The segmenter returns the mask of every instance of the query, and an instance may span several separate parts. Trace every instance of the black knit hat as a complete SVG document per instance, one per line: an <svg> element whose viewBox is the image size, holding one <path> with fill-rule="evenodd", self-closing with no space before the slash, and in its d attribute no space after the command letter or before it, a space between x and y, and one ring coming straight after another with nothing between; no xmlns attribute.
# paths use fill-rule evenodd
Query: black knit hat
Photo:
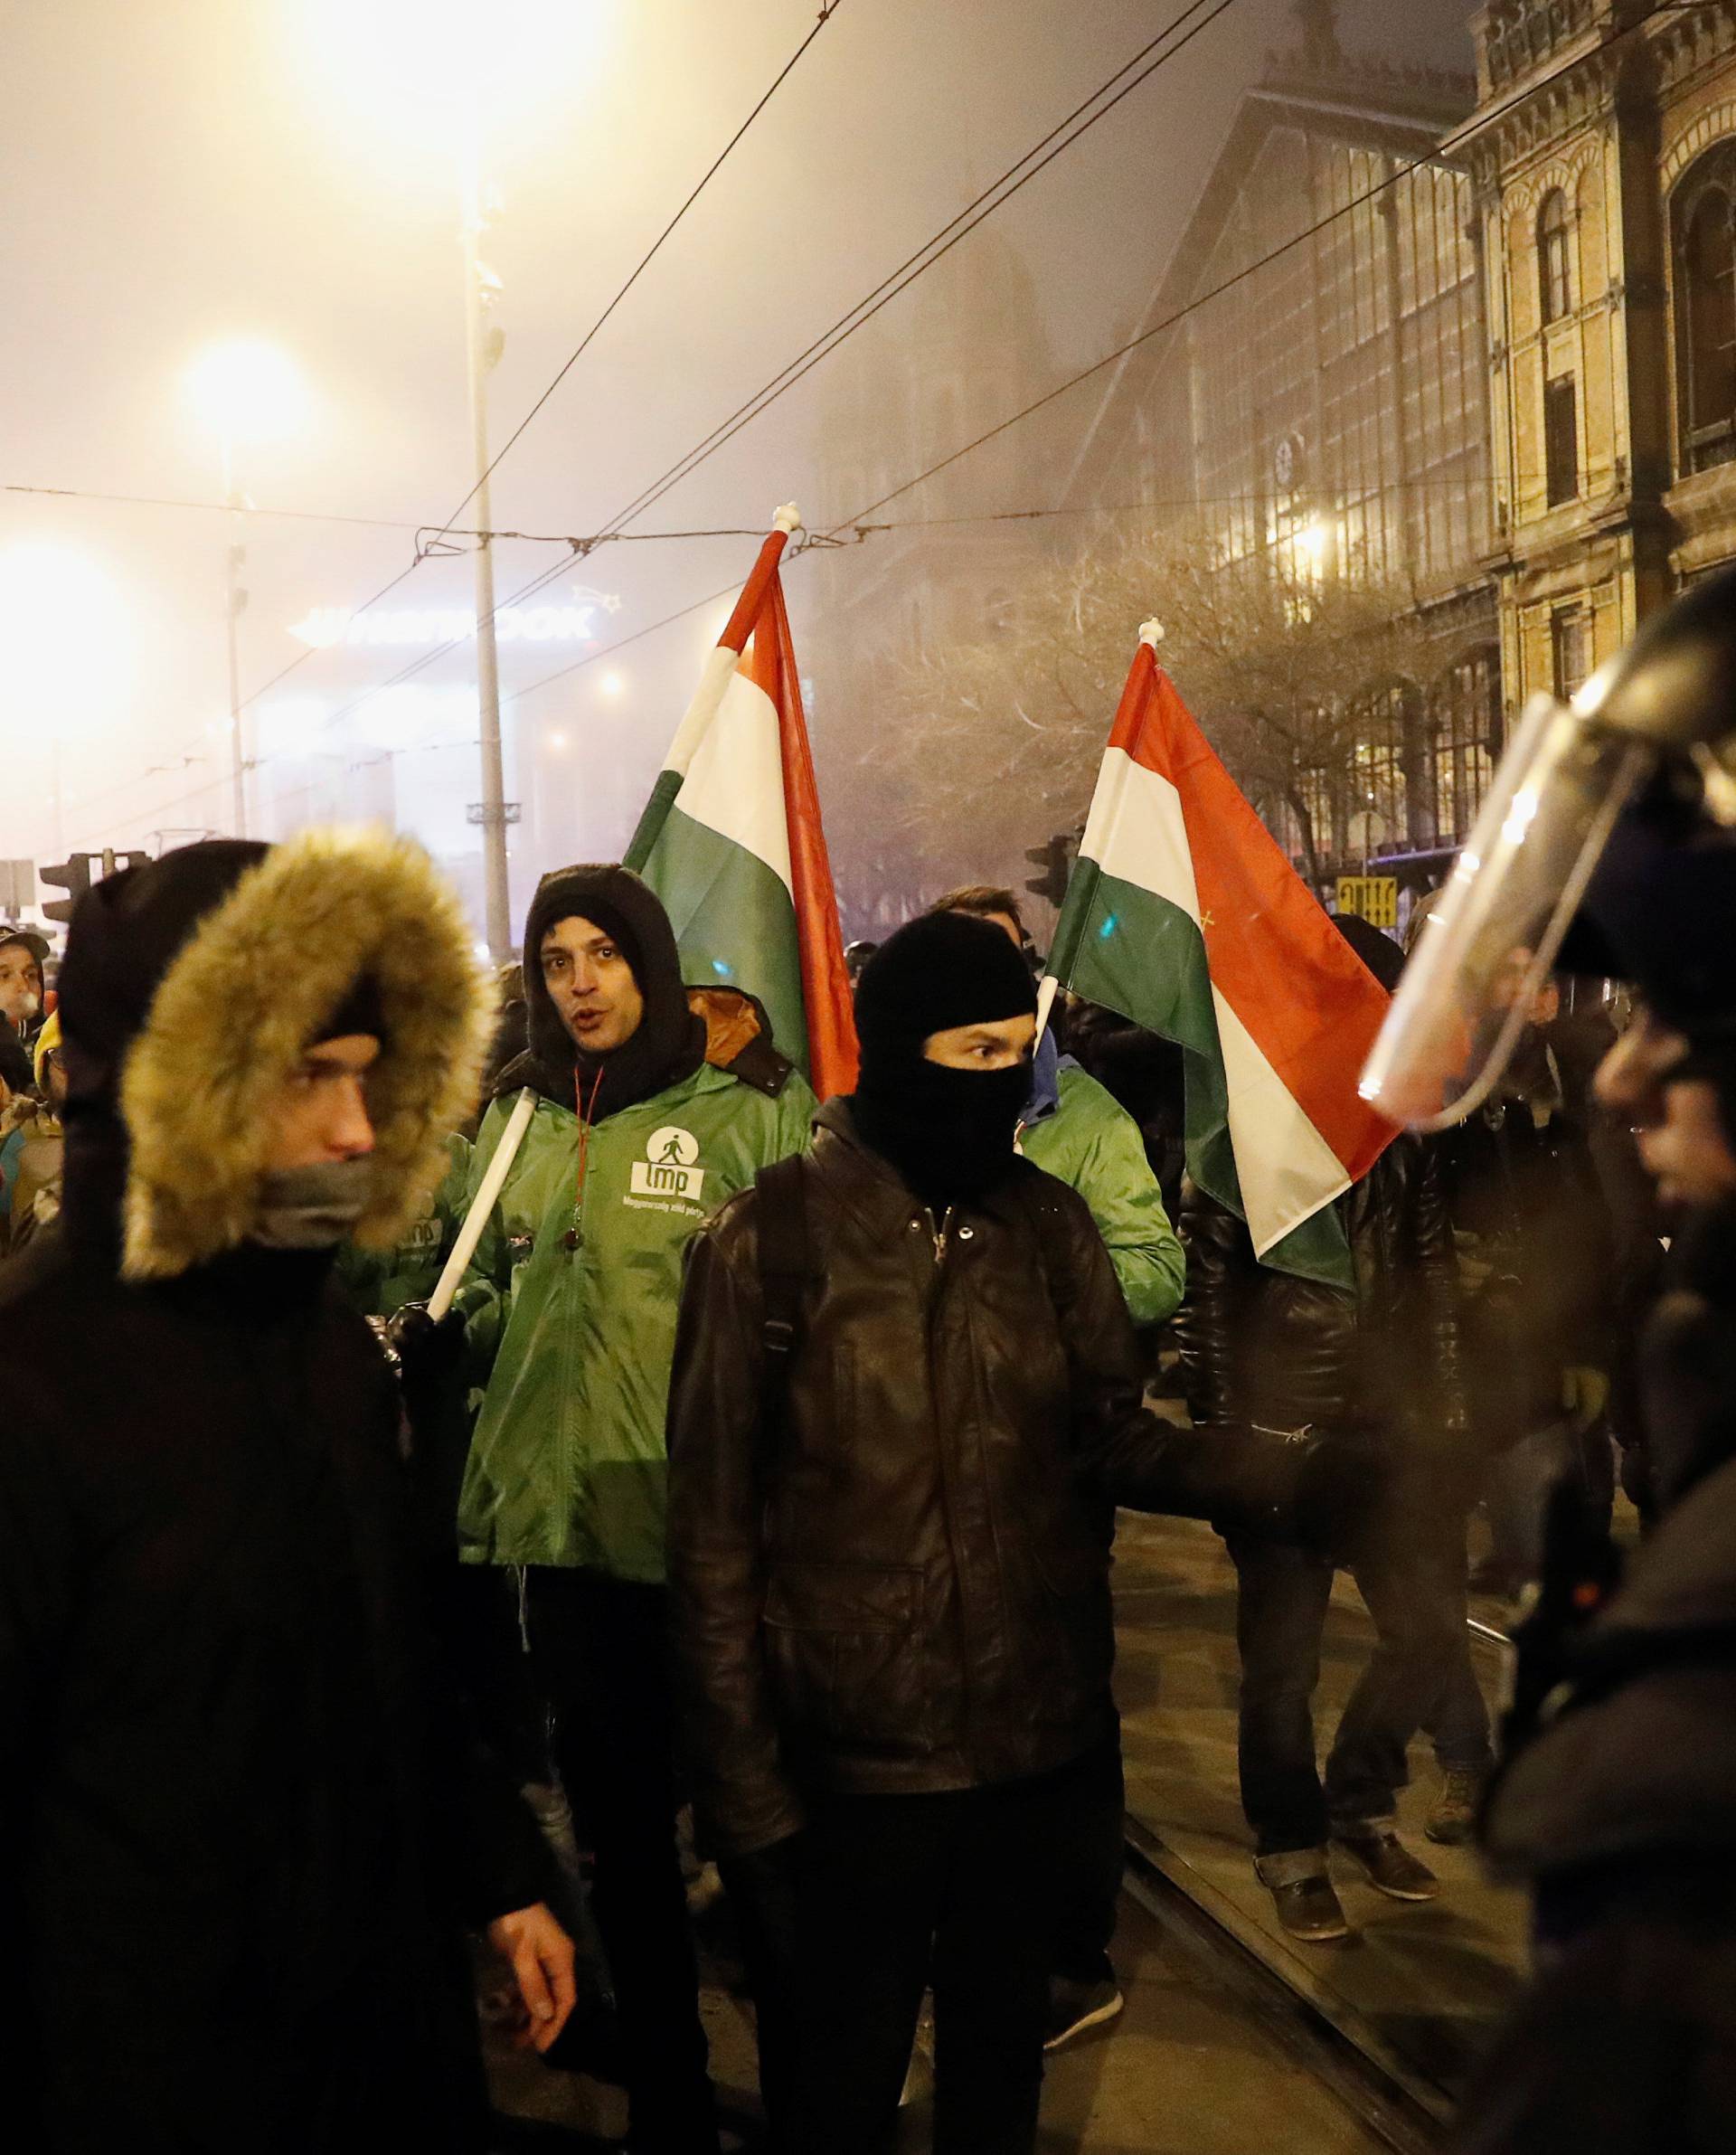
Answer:
<svg viewBox="0 0 1736 2155"><path fill-rule="evenodd" d="M1025 959L1002 929L980 919L957 912L922 916L902 927L880 948L863 970L856 992L855 1017L864 1065L920 1056L923 1042L935 1033L973 1024L995 1022L1036 1012L1035 988Z"/></svg>

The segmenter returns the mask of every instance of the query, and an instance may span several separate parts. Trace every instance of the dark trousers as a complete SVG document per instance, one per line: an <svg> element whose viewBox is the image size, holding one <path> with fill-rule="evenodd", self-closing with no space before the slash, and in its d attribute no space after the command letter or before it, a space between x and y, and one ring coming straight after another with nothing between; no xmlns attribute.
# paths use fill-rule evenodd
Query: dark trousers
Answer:
<svg viewBox="0 0 1736 2155"><path fill-rule="evenodd" d="M1312 1706L1333 1576L1331 1564L1291 1545L1239 1537L1230 1544L1239 1579L1237 1632L1241 1665L1238 1764L1244 1811L1262 1857L1323 1846L1331 1826L1342 1830L1392 1816L1397 1790L1408 1781L1407 1749L1418 1728L1429 1727L1444 1766L1483 1770L1491 1756L1487 1717L1470 1663L1466 1627L1462 1521L1455 1555L1447 1521L1432 1545L1362 1564L1353 1573L1377 1632L1375 1646L1343 1712L1323 1781L1317 1768Z"/></svg>
<svg viewBox="0 0 1736 2155"><path fill-rule="evenodd" d="M706 2044L698 2008L698 1974L675 1838L677 1801L664 1589L582 1571L537 1567L527 1575L525 1616L536 1678L552 1710L554 1758L581 1833L596 1858L592 1906L612 1975L620 2024L635 2145L665 2155L715 2155L717 2140Z"/></svg>
<svg viewBox="0 0 1736 2155"><path fill-rule="evenodd" d="M1061 1863L1052 1973L1059 1978L1087 1984L1096 1983L1113 1974L1109 1952L1116 1927L1126 1859L1126 1798L1119 1734L1080 1762L1076 1824L1067 1845L1057 1852Z"/></svg>
<svg viewBox="0 0 1736 2155"><path fill-rule="evenodd" d="M762 2057L772 2068L763 2084L780 2155L879 2155L892 2138L923 1993L935 1994L935 2155L1026 2155L1034 2146L1049 1990L1060 1905L1067 1895L1069 1855L1101 1792L1102 1763L1095 1757L1043 1776L963 1791L905 1796L814 1796L807 1828L781 1857L788 1896L783 1915L744 1922L762 1948L787 1954L781 1978L763 1964L756 1972Z"/></svg>

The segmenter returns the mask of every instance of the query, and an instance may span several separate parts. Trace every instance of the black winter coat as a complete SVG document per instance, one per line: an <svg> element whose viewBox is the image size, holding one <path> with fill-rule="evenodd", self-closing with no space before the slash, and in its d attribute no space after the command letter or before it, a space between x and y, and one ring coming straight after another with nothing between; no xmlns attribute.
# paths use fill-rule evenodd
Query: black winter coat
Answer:
<svg viewBox="0 0 1736 2155"><path fill-rule="evenodd" d="M1486 2065L1454 2144L1462 2155L1548 2155L1596 2147L1601 2155L1721 2155L1736 2144L1736 1205L1727 1205L1679 1237L1641 1356L1647 1440L1662 1470L1660 1495L1675 1503L1634 1559L1628 1581L1576 1645L1558 1712L1496 1782L1485 1819L1486 1848L1501 1874L1533 1880L1553 1961Z"/></svg>
<svg viewBox="0 0 1736 2155"><path fill-rule="evenodd" d="M0 1448L0 1861L6 1883L5 1979L18 1984L0 2022L7 2107L33 2122L16 2144L33 2150L298 2154L365 2143L450 2150L477 2145L479 2073L459 1927L544 1897L535 1833L509 1786L491 1787L442 1704L391 1381L370 1333L299 1260L239 1257L161 1287L130 1288L78 1266L52 1229L3 1282L8 1422Z"/></svg>
<svg viewBox="0 0 1736 2155"><path fill-rule="evenodd" d="M1222 1432L1197 1437L1145 1412L1137 1342L1097 1227L1076 1194L1021 1158L982 1201L936 1224L888 1163L856 1139L846 1102L822 1111L817 1144L802 1169L813 1266L780 1421L769 1427L757 1188L734 1197L690 1245L669 1404L671 1610L699 1805L722 1852L748 1855L800 1829L805 1789L895 1794L961 1789L1039 1772L1071 1761L1114 1729L1109 1550L1115 1505L1269 1524L1297 1487L1298 1449Z"/></svg>
<svg viewBox="0 0 1736 2155"><path fill-rule="evenodd" d="M436 1564L401 1451L395 1388L371 1332L330 1285L330 1256L237 1246L187 1262L212 1184L244 1174L250 1127L222 1111L248 1080L284 1082L264 1043L274 1021L290 1066L355 967L380 979L391 1040L370 1082L379 1125L408 1153L434 1129L463 1005L457 990L419 1018L439 951L417 938L440 904L427 863L311 840L274 855L286 873L246 884L260 847L193 846L96 885L75 918L62 985L71 1090L62 1217L0 1272L5 1404L0 1425L0 2084L12 2147L37 2155L315 2155L407 2147L448 2155L483 2145L483 2094L461 1927L545 1898L542 1847L527 1810L466 1735L434 1643ZM146 1175L118 1097L123 1063L133 1100L160 1073L190 1139ZM159 1020L185 966L217 977L195 1011L207 1036ZM458 969L470 964L456 905L444 931ZM122 1274L123 1189L133 1276ZM393 1196L389 1164L374 1178L382 1204ZM224 1057L242 1067L231 1084L214 1081Z"/></svg>
<svg viewBox="0 0 1736 2155"><path fill-rule="evenodd" d="M1467 1426L1453 1242L1435 1156L1422 1139L1402 1135L1339 1203L1354 1269L1354 1294L1260 1264L1246 1226L1238 1217L1192 1185L1184 1196L1180 1227L1188 1252L1188 1292L1175 1323L1189 1405L1197 1422L1350 1429L1463 1453Z"/></svg>

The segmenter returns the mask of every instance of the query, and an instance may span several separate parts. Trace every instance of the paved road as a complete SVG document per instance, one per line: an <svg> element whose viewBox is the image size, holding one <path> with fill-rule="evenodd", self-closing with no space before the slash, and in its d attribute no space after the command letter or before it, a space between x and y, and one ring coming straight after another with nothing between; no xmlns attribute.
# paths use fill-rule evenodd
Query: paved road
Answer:
<svg viewBox="0 0 1736 2155"><path fill-rule="evenodd" d="M1043 2103L1041 2155L1374 2155L1381 2147L1184 1944L1165 1937L1148 1914L1126 1900L1117 1956L1129 2005L1113 2030L1087 2038L1052 2060ZM625 2122L620 2096L592 2083L551 2073L531 2059L502 2051L492 2063L498 2107L526 2121L523 2145L539 2150L605 2148ZM704 2001L716 2074L727 2097L749 2106L754 2074L750 2017L740 2000L722 1988L711 1988ZM929 2148L929 2112L922 2104L908 2113L900 2155Z"/></svg>

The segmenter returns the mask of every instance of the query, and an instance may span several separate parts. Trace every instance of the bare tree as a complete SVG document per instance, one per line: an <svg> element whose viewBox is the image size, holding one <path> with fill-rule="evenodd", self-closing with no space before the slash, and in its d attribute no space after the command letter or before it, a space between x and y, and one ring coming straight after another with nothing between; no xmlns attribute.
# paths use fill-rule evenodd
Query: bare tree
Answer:
<svg viewBox="0 0 1736 2155"><path fill-rule="evenodd" d="M1141 619L1156 615L1165 630L1160 657L1224 761L1260 813L1280 827L1287 809L1306 874L1318 886L1324 860L1367 790L1371 745L1391 723L1395 695L1416 695L1438 661L1410 590L1360 574L1354 562L1326 564L1299 540L1236 557L1208 529L1171 525L1093 543L1013 594L990 637L913 657L897 679L891 765L907 779L911 819L952 833L952 849L1006 861L1009 847L1081 821ZM1329 805L1335 828L1319 829L1322 804Z"/></svg>

